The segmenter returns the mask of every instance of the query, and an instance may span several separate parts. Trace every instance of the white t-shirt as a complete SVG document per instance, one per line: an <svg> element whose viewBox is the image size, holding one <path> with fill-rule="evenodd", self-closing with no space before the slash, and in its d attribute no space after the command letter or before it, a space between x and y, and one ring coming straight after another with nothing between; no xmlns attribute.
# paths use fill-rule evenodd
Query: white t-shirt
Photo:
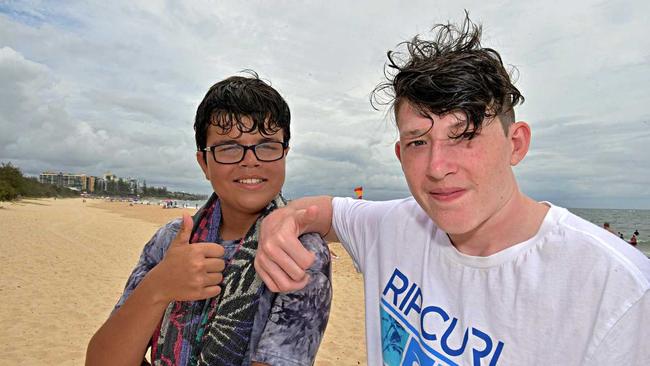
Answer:
<svg viewBox="0 0 650 366"><path fill-rule="evenodd" d="M467 256L457 251L446 236L412 198L381 202L336 198L333 202L333 226L340 240L364 274L367 348L369 365L567 365L649 365L650 361L650 262L641 252L602 229L559 207L551 206L537 234L532 238L488 257Z"/></svg>

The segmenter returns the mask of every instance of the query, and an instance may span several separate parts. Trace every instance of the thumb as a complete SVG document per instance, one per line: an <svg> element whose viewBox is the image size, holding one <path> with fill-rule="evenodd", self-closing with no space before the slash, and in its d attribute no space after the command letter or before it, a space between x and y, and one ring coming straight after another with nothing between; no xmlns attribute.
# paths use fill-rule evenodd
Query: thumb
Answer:
<svg viewBox="0 0 650 366"><path fill-rule="evenodd" d="M312 205L305 209L298 210L296 214L296 222L298 226L299 233L302 234L307 231L308 226L315 222L318 217L319 210L318 206Z"/></svg>
<svg viewBox="0 0 650 366"><path fill-rule="evenodd" d="M182 245L189 244L191 234L193 226L193 222L191 217L187 213L183 213L182 221L181 226L172 244L173 245Z"/></svg>

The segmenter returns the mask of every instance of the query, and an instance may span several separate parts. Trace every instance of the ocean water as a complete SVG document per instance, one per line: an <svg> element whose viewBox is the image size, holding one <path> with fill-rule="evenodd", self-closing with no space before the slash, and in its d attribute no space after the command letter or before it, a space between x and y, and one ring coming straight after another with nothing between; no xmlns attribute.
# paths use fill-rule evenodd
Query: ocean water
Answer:
<svg viewBox="0 0 650 366"><path fill-rule="evenodd" d="M624 239L628 241L636 229L640 233L637 237L638 244L636 247L650 257L650 210L624 209L594 209L570 208L569 210L573 213L601 227L604 222L609 222L611 229L615 232L620 232L624 235Z"/></svg>
<svg viewBox="0 0 650 366"><path fill-rule="evenodd" d="M208 199L204 200L173 200L171 201L176 202L177 206L177 207L182 208L186 207L187 208L200 208L207 200ZM153 199L149 200L144 200L148 202L149 202L150 205L162 205L165 200L157 199Z"/></svg>

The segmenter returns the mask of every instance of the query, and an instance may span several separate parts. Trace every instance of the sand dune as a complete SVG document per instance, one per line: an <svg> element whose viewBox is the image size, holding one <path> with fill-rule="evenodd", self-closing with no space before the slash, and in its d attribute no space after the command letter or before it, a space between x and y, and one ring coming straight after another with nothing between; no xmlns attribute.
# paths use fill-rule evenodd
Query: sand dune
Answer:
<svg viewBox="0 0 650 366"><path fill-rule="evenodd" d="M126 203L73 199L58 200L44 199L0 204L0 260L2 271L0 278L0 344L7 345L0 355L0 365L83 365L86 345L93 333L105 320L122 291L125 281L137 260L142 247L160 225L182 214L182 209L164 210L157 206L130 206ZM331 318L316 361L316 365L365 365L365 354L362 277L354 269L351 261L340 244L334 243L331 248L341 257L333 263L334 300Z"/></svg>

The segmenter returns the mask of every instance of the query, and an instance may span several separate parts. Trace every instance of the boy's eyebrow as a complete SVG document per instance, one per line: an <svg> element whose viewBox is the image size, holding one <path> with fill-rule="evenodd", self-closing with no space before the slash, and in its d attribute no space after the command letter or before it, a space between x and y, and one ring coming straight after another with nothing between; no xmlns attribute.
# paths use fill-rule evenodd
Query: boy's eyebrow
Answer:
<svg viewBox="0 0 650 366"><path fill-rule="evenodd" d="M408 130L403 133L400 133L401 136L406 138L413 137L418 137L424 135L429 129L430 131L430 126L429 128L425 128Z"/></svg>
<svg viewBox="0 0 650 366"><path fill-rule="evenodd" d="M230 138L230 139L219 140L214 142L213 145L218 144L227 144L231 143L233 144L237 144L241 143L238 140ZM256 142L256 143L273 142L283 142L269 137L263 137Z"/></svg>
<svg viewBox="0 0 650 366"><path fill-rule="evenodd" d="M450 126L451 130L452 129L464 128L467 124L467 122L465 121L457 121L457 122L451 125Z"/></svg>
<svg viewBox="0 0 650 366"><path fill-rule="evenodd" d="M262 142L283 142L278 140L277 140L270 137L264 137L264 138L259 141Z"/></svg>
<svg viewBox="0 0 650 366"><path fill-rule="evenodd" d="M238 142L234 139L225 139L223 140L218 140L213 142L213 145L220 144L232 143L236 143Z"/></svg>
<svg viewBox="0 0 650 366"><path fill-rule="evenodd" d="M469 127L467 122L465 121L459 121L457 122L452 124L447 128L453 133L455 133L460 130L461 131L469 130Z"/></svg>

